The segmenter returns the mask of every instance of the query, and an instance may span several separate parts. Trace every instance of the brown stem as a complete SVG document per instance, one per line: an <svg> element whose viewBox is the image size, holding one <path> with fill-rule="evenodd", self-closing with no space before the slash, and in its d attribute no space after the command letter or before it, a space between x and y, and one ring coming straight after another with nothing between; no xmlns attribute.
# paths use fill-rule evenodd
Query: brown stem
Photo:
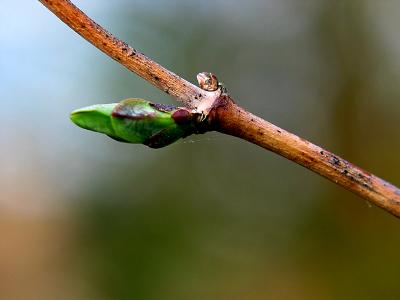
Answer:
<svg viewBox="0 0 400 300"><path fill-rule="evenodd" d="M287 158L315 172L349 190L398 217L400 217L400 189L364 170L352 164L338 156L310 142L284 130L254 115L238 106L227 96L222 96L215 104L209 115L209 120L213 125L215 130L244 139Z"/></svg>
<svg viewBox="0 0 400 300"><path fill-rule="evenodd" d="M400 218L400 190L396 187L335 155L250 113L239 107L226 95L219 97L221 91L211 92L205 91L190 83L151 60L105 30L93 21L68 0L39 0L65 23L83 37L109 56L157 87L183 102L190 108L196 108L201 111L210 112L207 120L211 123L212 128L221 132L238 137L251 142L285 157L323 176L380 207L394 215Z"/></svg>
<svg viewBox="0 0 400 300"><path fill-rule="evenodd" d="M188 107L195 109L203 101L211 103L219 96L219 92L209 92L201 89L168 70L136 50L124 42L115 37L91 19L68 0L38 0L66 24L85 39L109 56L158 88L169 94L182 102Z"/></svg>

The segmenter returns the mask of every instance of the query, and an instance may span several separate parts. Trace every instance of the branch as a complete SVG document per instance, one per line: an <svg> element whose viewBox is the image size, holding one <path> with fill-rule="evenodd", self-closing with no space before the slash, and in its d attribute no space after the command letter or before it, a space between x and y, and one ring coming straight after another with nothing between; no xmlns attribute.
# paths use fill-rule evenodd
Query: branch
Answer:
<svg viewBox="0 0 400 300"><path fill-rule="evenodd" d="M124 66L149 82L158 88L182 102L188 107L196 109L201 102L211 103L219 96L219 92L211 92L203 90L187 81L170 71L166 69L127 44L115 37L91 19L73 4L67 0L38 0L66 24L76 32L100 50Z"/></svg>
<svg viewBox="0 0 400 300"><path fill-rule="evenodd" d="M400 189L348 162L336 155L278 127L248 112L236 105L230 97L219 90L212 92L201 89L176 75L150 59L114 36L93 21L68 0L38 0L43 4L64 22L84 38L106 54L160 89L181 101L188 107L207 114L207 121L211 129L244 139L287 158L321 175L367 200L397 217L400 217Z"/></svg>
<svg viewBox="0 0 400 300"><path fill-rule="evenodd" d="M310 142L280 128L256 116L236 105L229 96L223 96L218 99L209 115L210 123L214 124L214 129L220 132L235 136L241 138L287 158L317 173L339 185L347 189L396 216L400 218L400 189L393 185L366 171L356 166L336 155Z"/></svg>

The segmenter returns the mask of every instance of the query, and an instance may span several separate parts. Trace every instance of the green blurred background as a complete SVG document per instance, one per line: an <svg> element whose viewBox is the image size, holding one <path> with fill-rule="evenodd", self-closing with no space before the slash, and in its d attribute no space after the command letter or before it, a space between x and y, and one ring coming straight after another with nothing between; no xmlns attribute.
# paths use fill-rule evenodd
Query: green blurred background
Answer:
<svg viewBox="0 0 400 300"><path fill-rule="evenodd" d="M214 133L190 137L164 149L153 150L144 146L118 143L99 134L82 130L69 121L69 111L89 104L114 102L130 97L141 97L155 102L170 103L174 101L100 52L63 24L37 1L6 1L0 11L0 94L2 115L0 124L0 298L9 300L86 299L208 299L399 299L400 277L400 221L363 200L305 169L244 141ZM276 124L324 147L396 184L400 185L400 1L351 0L345 1L313 0L223 0L85 1L74 2L113 33L168 68L193 82L199 71L211 71L217 74L240 105Z"/></svg>

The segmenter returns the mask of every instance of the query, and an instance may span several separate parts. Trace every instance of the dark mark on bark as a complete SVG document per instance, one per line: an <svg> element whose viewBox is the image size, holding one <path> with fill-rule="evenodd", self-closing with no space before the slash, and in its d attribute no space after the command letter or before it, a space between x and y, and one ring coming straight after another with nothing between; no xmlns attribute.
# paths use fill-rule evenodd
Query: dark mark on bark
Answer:
<svg viewBox="0 0 400 300"><path fill-rule="evenodd" d="M123 51L127 51L130 47L126 42L118 40L118 39L114 39L117 41L118 41L118 45L120 45L120 46Z"/></svg>
<svg viewBox="0 0 400 300"><path fill-rule="evenodd" d="M337 166L340 166L340 159L335 156L332 156L331 161L331 163Z"/></svg>
<svg viewBox="0 0 400 300"><path fill-rule="evenodd" d="M324 151L320 151L320 154L323 155L324 155Z"/></svg>
<svg viewBox="0 0 400 300"><path fill-rule="evenodd" d="M281 131L281 130L278 129L276 130L280 135Z"/></svg>

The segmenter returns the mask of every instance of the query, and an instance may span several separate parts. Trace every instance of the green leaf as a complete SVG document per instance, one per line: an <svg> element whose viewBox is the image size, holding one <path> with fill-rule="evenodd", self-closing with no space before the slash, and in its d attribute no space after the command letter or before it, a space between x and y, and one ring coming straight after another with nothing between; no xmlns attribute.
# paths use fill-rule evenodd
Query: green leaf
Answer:
<svg viewBox="0 0 400 300"><path fill-rule="evenodd" d="M70 117L72 122L73 122L80 127L86 129L106 134L110 136L116 136L112 126L110 117L114 108L118 103L113 103L111 104L104 104L94 105L78 109L72 112Z"/></svg>
<svg viewBox="0 0 400 300"><path fill-rule="evenodd" d="M105 104L94 105L76 110L71 113L71 120L77 125L85 129L105 134L119 141L131 143L141 143L153 148L161 148L174 142L180 138L185 137L195 132L197 119L197 114L192 113L189 109L185 108L155 104L145 100L136 98L123 100L119 103Z"/></svg>

